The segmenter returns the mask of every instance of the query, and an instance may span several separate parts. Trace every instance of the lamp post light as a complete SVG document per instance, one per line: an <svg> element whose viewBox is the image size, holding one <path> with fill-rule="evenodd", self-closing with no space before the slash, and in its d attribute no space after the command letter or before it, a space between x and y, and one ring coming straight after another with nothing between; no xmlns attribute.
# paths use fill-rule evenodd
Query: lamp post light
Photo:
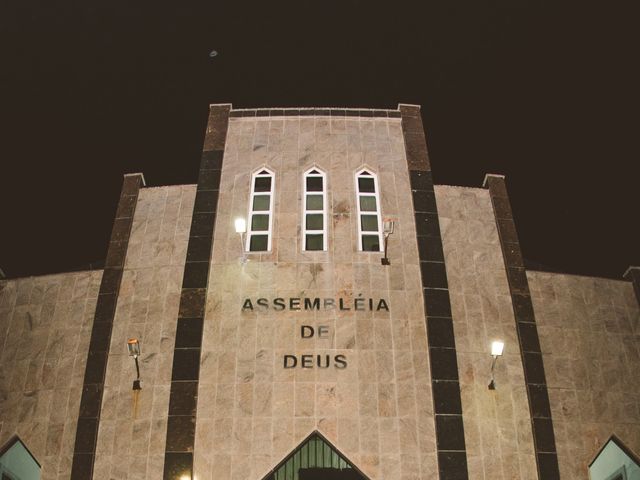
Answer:
<svg viewBox="0 0 640 480"><path fill-rule="evenodd" d="M137 376L133 383L133 390L141 390L140 376L140 372L138 360L138 356L140 355L140 344L138 338L130 338L127 343L127 347L129 355L133 357L135 362Z"/></svg>
<svg viewBox="0 0 640 480"><path fill-rule="evenodd" d="M384 251L384 256L381 260L381 265L390 265L390 261L387 255L388 239L390 235L394 233L394 221L388 218L383 220Z"/></svg>
<svg viewBox="0 0 640 480"><path fill-rule="evenodd" d="M491 366L491 379L487 389L491 390L495 390L496 386L495 384L494 373L496 363L499 356L502 356L504 347L504 342L499 340L492 342L491 349L491 354L493 358Z"/></svg>

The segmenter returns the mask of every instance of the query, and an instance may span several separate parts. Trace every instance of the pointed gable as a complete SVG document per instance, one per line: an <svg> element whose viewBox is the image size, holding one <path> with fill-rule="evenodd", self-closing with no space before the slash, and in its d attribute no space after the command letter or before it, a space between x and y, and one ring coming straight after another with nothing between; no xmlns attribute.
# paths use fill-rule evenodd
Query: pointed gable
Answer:
<svg viewBox="0 0 640 480"><path fill-rule="evenodd" d="M278 465L270 473L265 476L263 480L370 480L343 455L324 437L317 431L311 434Z"/></svg>

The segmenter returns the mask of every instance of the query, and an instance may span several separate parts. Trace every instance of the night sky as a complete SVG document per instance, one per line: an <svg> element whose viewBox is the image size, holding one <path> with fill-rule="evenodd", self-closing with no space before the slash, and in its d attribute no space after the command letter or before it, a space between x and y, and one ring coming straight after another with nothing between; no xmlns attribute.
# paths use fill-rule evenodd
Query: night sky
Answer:
<svg viewBox="0 0 640 480"><path fill-rule="evenodd" d="M629 265L640 265L638 139L637 17L622 3L516 0L452 0L404 2L340 1L185 2L145 1L64 2L11 0L0 7L0 82L2 133L0 144L0 266L9 278L102 266L124 173L143 171L149 186L195 183L209 103L233 103L234 108L316 106L395 108L399 102L421 104L435 183L480 187L485 173L505 174L523 250L530 268L620 278ZM220 54L209 59L212 48Z"/></svg>

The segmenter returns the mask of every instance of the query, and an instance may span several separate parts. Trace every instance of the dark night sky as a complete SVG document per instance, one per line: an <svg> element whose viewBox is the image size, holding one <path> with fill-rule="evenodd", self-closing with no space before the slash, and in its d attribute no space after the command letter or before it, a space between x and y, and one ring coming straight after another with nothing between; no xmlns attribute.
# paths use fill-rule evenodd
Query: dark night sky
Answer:
<svg viewBox="0 0 640 480"><path fill-rule="evenodd" d="M436 183L480 187L485 173L505 173L524 253L531 265L573 273L619 278L630 264L640 265L638 135L637 25L630 4L523 0L451 0L404 2L341 1L185 2L146 1L64 2L11 0L0 6L1 184L0 266L10 278L99 266L104 258L123 173L143 171L150 186L196 182L208 103L233 103L234 107L305 106L339 106L395 108L399 102L421 104ZM221 53L213 60L207 56L212 48Z"/></svg>

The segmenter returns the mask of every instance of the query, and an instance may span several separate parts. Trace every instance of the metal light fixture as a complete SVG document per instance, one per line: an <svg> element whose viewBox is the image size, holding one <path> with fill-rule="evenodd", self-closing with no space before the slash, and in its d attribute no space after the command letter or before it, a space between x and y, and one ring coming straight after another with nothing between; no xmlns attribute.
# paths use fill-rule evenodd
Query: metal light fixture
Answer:
<svg viewBox="0 0 640 480"><path fill-rule="evenodd" d="M502 356L504 347L504 342L499 340L492 342L491 349L491 354L493 358L491 368L491 378L490 382L488 386L489 390L495 390L496 386L495 384L494 373L496 363L499 356Z"/></svg>
<svg viewBox="0 0 640 480"><path fill-rule="evenodd" d="M390 235L394 233L394 220L386 218L383 222L384 249L384 256L381 260L382 265L390 265L390 261L387 255L388 239Z"/></svg>
<svg viewBox="0 0 640 480"><path fill-rule="evenodd" d="M247 229L246 219L239 217L234 220L235 231L240 235L242 256L241 258L241 262L244 266L247 260L245 249L245 236Z"/></svg>
<svg viewBox="0 0 640 480"><path fill-rule="evenodd" d="M128 354L134 358L136 369L137 378L133 383L133 390L141 390L140 375L139 365L138 361L138 357L141 353L139 340L136 338L130 338L127 343Z"/></svg>

